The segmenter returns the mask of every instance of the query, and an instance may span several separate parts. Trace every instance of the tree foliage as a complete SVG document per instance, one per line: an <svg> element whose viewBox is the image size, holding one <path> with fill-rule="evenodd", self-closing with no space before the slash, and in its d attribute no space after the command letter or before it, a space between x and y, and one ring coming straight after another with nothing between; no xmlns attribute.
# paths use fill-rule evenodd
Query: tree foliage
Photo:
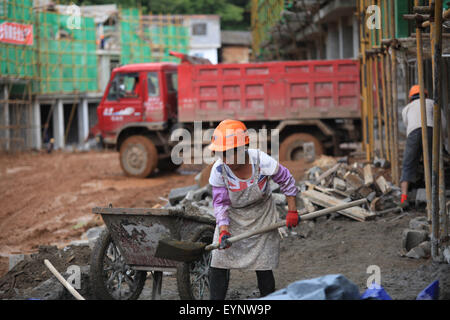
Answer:
<svg viewBox="0 0 450 320"><path fill-rule="evenodd" d="M187 14L191 15L200 14L218 14L221 18L221 25L222 29L235 30L248 30L250 26L250 17L249 13L250 9L250 0L146 0L122 0L117 4L122 7L136 7L141 8L144 14ZM70 4L74 3L78 5L91 5L110 4L115 2L109 0L61 0L60 3Z"/></svg>

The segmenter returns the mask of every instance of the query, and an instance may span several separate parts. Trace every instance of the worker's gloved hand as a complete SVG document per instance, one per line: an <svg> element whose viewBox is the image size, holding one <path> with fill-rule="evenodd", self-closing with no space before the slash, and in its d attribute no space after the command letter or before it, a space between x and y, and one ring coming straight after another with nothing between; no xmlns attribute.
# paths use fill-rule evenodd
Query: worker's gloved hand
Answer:
<svg viewBox="0 0 450 320"><path fill-rule="evenodd" d="M231 235L228 231L224 230L220 232L219 237L219 249L226 249L230 247L232 245L226 240L231 237Z"/></svg>
<svg viewBox="0 0 450 320"><path fill-rule="evenodd" d="M287 215L286 216L286 225L288 228L295 227L298 225L299 219L298 212L296 211L288 211Z"/></svg>

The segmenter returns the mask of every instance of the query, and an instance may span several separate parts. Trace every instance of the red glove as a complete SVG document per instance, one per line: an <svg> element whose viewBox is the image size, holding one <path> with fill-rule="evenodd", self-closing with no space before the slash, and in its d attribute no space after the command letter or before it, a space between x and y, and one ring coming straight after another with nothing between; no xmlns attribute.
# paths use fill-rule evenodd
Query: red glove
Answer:
<svg viewBox="0 0 450 320"><path fill-rule="evenodd" d="M226 240L231 237L231 235L228 231L224 230L220 232L219 237L219 249L226 249L230 247L232 245Z"/></svg>
<svg viewBox="0 0 450 320"><path fill-rule="evenodd" d="M286 225L288 228L292 227L296 227L298 224L299 219L297 211L288 211L287 215L286 216Z"/></svg>

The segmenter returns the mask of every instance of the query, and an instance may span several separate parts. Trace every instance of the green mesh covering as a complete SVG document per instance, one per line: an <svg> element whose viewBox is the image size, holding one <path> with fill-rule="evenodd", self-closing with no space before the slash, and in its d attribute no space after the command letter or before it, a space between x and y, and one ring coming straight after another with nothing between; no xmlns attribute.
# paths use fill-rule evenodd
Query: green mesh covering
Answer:
<svg viewBox="0 0 450 320"><path fill-rule="evenodd" d="M97 65L95 29L94 20L91 18L81 17L80 29L73 29L69 28L68 20L70 16L47 12L39 12L37 15L36 31L37 45L37 52L39 64L39 92L44 93L71 92L85 92L98 90L97 81Z"/></svg>
<svg viewBox="0 0 450 320"><path fill-rule="evenodd" d="M31 79L36 76L35 57L34 46L13 44L0 42L0 77L7 77L27 79ZM27 25L32 25L34 20L34 15L32 7L33 5L33 0L5 0L0 2L0 24L7 22L12 22Z"/></svg>
<svg viewBox="0 0 450 320"><path fill-rule="evenodd" d="M176 51L186 53L188 52L189 38L189 34L188 30L183 24L182 16L164 16L160 15L142 16L138 9L121 9L121 64L149 62L158 62L162 61L169 62L180 62L177 58L170 56L169 51Z"/></svg>

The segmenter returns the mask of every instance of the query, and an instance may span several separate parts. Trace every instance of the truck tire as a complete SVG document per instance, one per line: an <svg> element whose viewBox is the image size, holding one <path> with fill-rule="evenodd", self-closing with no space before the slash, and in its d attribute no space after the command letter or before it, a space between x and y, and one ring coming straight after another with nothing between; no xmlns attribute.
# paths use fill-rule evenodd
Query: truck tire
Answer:
<svg viewBox="0 0 450 320"><path fill-rule="evenodd" d="M126 265L120 252L113 242L110 232L106 228L98 238L92 252L90 266L90 277L91 287L95 298L101 300L137 300L142 291L146 280L146 272L142 271L132 270Z"/></svg>
<svg viewBox="0 0 450 320"><path fill-rule="evenodd" d="M203 254L202 258L198 261L180 264L177 268L177 284L179 295L181 300L209 300L209 268L211 256L211 252L210 251ZM189 241L197 242L212 243L215 229L213 226L205 225L197 228L194 232Z"/></svg>
<svg viewBox="0 0 450 320"><path fill-rule="evenodd" d="M156 169L158 161L158 152L153 142L145 136L135 135L136 136L131 136L125 139L120 148L120 164L122 169L128 176L140 178L146 178Z"/></svg>
<svg viewBox="0 0 450 320"><path fill-rule="evenodd" d="M297 161L305 157L303 150L303 143L308 142L313 142L314 144L316 157L322 155L324 151L322 143L315 137L309 134L305 133L296 133L289 136L280 144L279 157L280 161Z"/></svg>

